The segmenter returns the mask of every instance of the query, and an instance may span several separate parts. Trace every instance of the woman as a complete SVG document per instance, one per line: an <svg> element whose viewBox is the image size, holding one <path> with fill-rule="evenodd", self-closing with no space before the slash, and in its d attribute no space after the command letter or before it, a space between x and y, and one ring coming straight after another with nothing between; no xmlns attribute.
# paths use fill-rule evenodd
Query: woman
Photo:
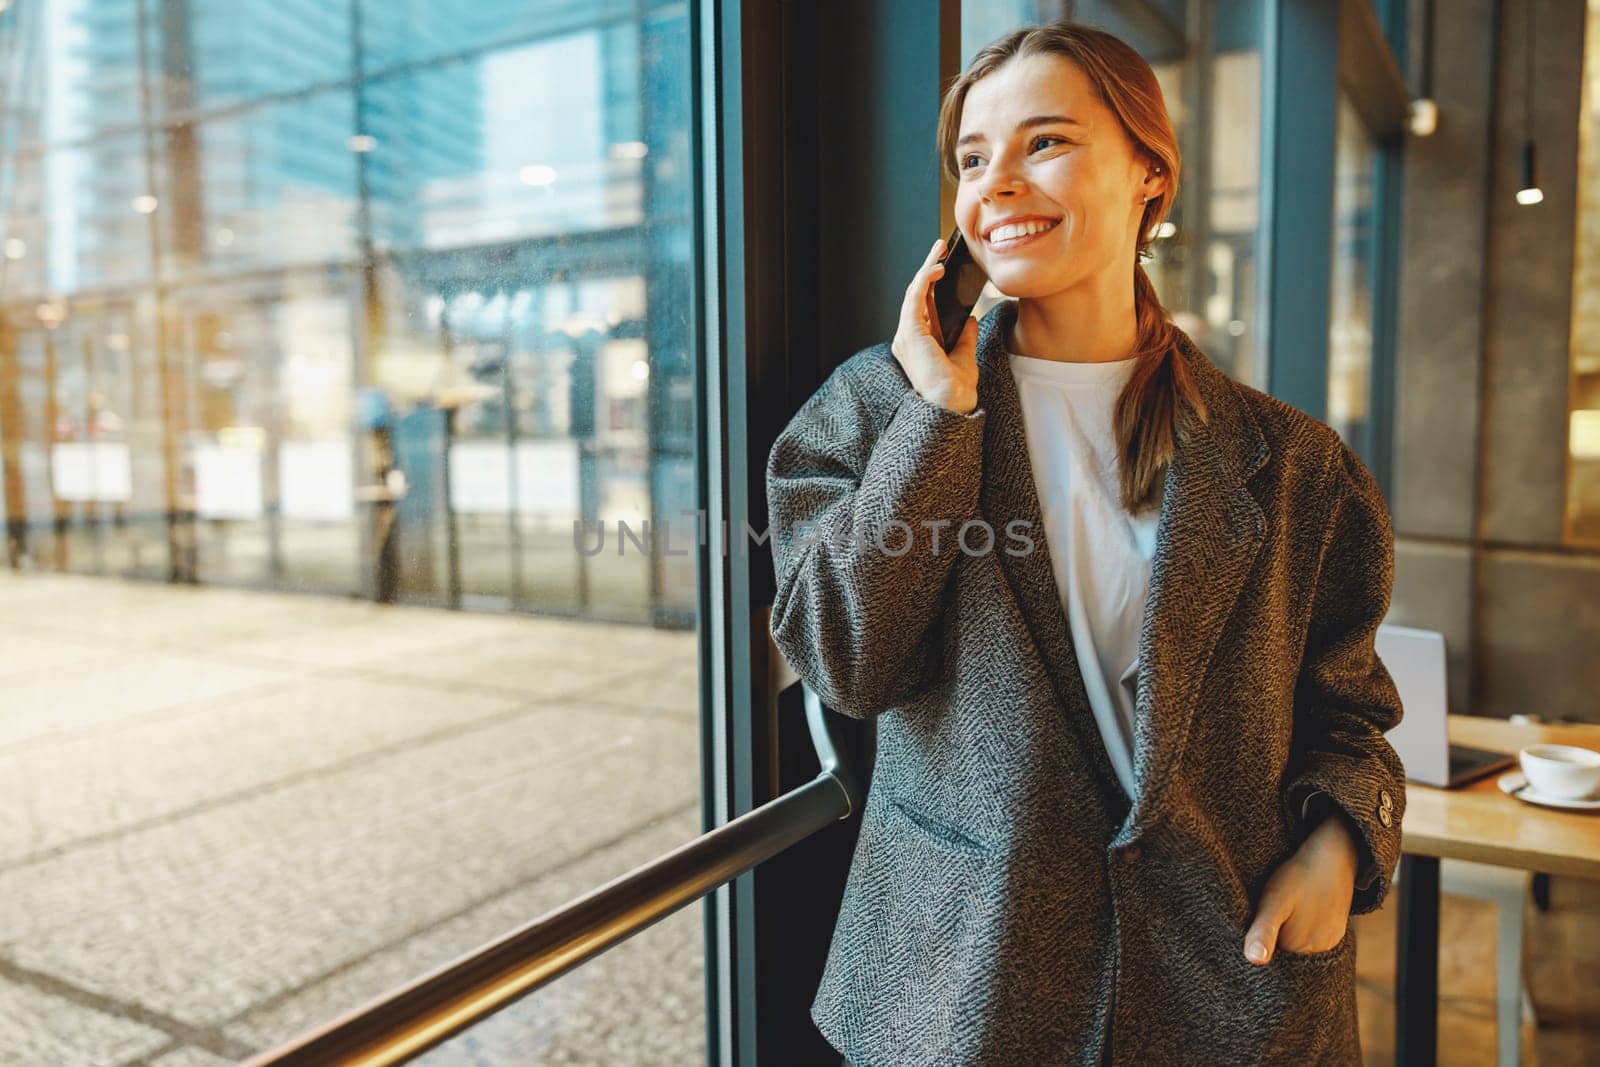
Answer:
<svg viewBox="0 0 1600 1067"><path fill-rule="evenodd" d="M949 354L937 339L930 288L941 272L937 242L908 287L894 341L860 350L832 373L775 442L766 468L777 588L770 629L782 653L834 711L877 721L877 755L839 918L811 1016L849 1064L1360 1063L1351 917L1381 905L1400 849L1405 773L1383 734L1401 719L1399 696L1373 645L1392 590L1392 532L1385 502L1369 471L1326 425L1221 373L1167 317L1139 261L1177 191L1179 152L1154 72L1129 46L1105 32L1063 21L1015 32L981 51L944 97L937 144L963 236L1005 300L969 324Z"/></svg>

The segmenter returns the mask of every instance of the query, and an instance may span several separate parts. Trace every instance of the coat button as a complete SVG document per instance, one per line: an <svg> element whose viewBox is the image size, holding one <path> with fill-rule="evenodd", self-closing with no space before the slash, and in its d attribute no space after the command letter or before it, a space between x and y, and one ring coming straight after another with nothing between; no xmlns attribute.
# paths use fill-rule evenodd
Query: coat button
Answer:
<svg viewBox="0 0 1600 1067"><path fill-rule="evenodd" d="M1392 810L1388 807L1380 807L1378 814L1380 820L1385 827L1390 827L1393 821Z"/></svg>
<svg viewBox="0 0 1600 1067"><path fill-rule="evenodd" d="M1142 855L1142 848L1137 844L1132 844L1125 849L1122 856L1124 864L1131 864L1137 861Z"/></svg>
<svg viewBox="0 0 1600 1067"><path fill-rule="evenodd" d="M1393 805L1393 799L1390 793L1385 789L1379 789L1379 799L1381 807L1390 809Z"/></svg>

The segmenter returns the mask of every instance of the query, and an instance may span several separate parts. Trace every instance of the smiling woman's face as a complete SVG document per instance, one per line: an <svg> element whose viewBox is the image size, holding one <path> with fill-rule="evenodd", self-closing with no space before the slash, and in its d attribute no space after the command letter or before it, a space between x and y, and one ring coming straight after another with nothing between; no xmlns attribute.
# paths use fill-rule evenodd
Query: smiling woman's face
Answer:
<svg viewBox="0 0 1600 1067"><path fill-rule="evenodd" d="M954 217L973 254L998 290L1009 297L1032 298L1046 297L1109 271L1132 278L1135 244L1145 196L1161 191L1144 183L1153 161L1137 156L1115 115L1100 101L1087 77L1070 61L1055 55L1032 55L1011 60L973 85L964 100L955 163L960 175ZM1044 232L1020 235L992 232L1000 222L1013 218L1051 225ZM1042 116L1056 121L1022 126Z"/></svg>

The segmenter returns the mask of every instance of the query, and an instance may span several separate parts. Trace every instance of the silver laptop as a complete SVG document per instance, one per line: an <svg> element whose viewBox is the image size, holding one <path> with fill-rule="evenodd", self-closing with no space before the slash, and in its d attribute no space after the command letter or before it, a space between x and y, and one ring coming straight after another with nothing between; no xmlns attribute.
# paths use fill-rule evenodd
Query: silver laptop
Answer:
<svg viewBox="0 0 1600 1067"><path fill-rule="evenodd" d="M1397 686L1404 710L1401 721L1385 735L1403 762L1408 780L1439 787L1450 787L1473 781L1493 772L1517 764L1517 755L1448 742L1446 713L1448 709L1445 635L1435 631L1384 623L1377 630L1375 649Z"/></svg>

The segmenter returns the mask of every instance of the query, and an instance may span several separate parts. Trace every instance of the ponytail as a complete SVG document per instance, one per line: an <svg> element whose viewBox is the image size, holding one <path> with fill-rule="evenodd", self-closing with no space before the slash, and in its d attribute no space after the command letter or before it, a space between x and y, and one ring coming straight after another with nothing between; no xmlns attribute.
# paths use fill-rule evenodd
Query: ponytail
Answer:
<svg viewBox="0 0 1600 1067"><path fill-rule="evenodd" d="M1177 344L1176 331L1141 263L1134 263L1135 310L1137 323L1136 362L1132 375L1119 396L1114 412L1113 425L1118 448L1122 507L1131 514L1155 505L1166 469L1175 454L1179 404L1188 402L1203 421L1208 413Z"/></svg>

